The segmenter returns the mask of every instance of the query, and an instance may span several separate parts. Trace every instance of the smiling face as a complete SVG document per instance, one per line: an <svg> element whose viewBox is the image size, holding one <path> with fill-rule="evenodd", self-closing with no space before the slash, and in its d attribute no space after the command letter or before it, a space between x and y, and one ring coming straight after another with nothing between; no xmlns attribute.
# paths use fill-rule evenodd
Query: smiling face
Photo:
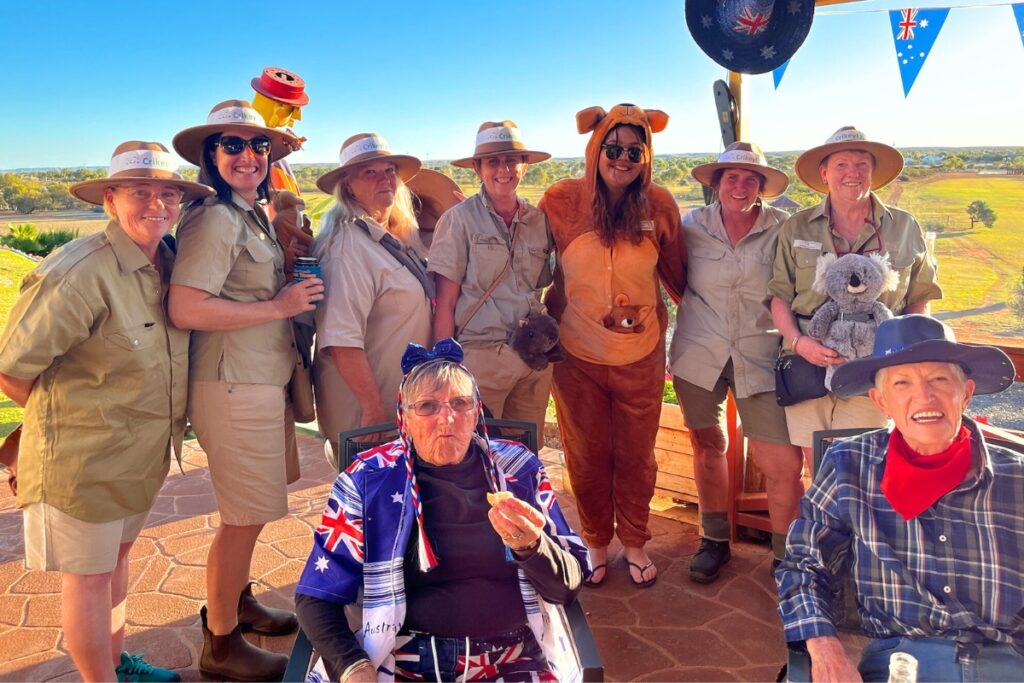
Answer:
<svg viewBox="0 0 1024 683"><path fill-rule="evenodd" d="M635 128L623 125L615 128L604 138L603 145L617 145L625 148L616 160L609 159L605 147L600 150L598 162L598 172L603 182L613 195L620 194L641 175L644 169L646 149L641 137ZM641 160L637 162L631 162L627 152L628 148L637 148L643 151Z"/></svg>
<svg viewBox="0 0 1024 683"><path fill-rule="evenodd" d="M229 155L218 145L214 149L214 162L220 175L233 190L248 201L255 202L258 196L258 188L267 175L269 167L268 155L255 154L248 145L238 155ZM266 132L243 127L225 129L220 137L236 136L245 140L266 136Z"/></svg>
<svg viewBox="0 0 1024 683"><path fill-rule="evenodd" d="M756 204L764 187L765 178L758 173L740 168L725 168L715 188L718 194L719 201L726 212L749 212Z"/></svg>
<svg viewBox="0 0 1024 683"><path fill-rule="evenodd" d="M824 163L819 168L823 182L828 186L830 197L847 202L854 202L868 197L871 191L872 177L875 164L873 156L869 152L854 150L845 150L829 155Z"/></svg>
<svg viewBox="0 0 1024 683"><path fill-rule="evenodd" d="M960 430L962 416L974 392L975 382L966 378L959 366L940 362L922 362L884 368L877 373L875 386L869 390L869 395L881 411L890 417L911 447L923 456L938 453L948 448Z"/></svg>
<svg viewBox="0 0 1024 683"><path fill-rule="evenodd" d="M159 242L174 226L179 216L182 193L174 184L155 182L157 183L132 183L106 189L104 197L111 207L118 223L129 237L145 251L156 246Z"/></svg>
<svg viewBox="0 0 1024 683"><path fill-rule="evenodd" d="M513 200L516 196L516 191L526 167L525 157L521 155L507 154L482 158L474 161L474 168L488 195L491 199L499 202Z"/></svg>
<svg viewBox="0 0 1024 683"><path fill-rule="evenodd" d="M346 185L348 193L371 215L386 211L394 204L399 180L396 163L384 159L363 163L347 173L343 181Z"/></svg>

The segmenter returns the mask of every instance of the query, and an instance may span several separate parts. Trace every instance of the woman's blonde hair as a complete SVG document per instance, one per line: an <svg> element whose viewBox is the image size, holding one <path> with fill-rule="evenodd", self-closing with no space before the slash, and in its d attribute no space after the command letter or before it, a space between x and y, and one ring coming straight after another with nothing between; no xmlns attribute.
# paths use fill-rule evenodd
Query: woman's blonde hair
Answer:
<svg viewBox="0 0 1024 683"><path fill-rule="evenodd" d="M342 224L354 222L357 218L368 217L368 211L359 204L347 189L348 174L343 172L334 188L335 202L321 219L319 232L314 243L313 254L322 254L337 227ZM405 244L411 244L414 235L418 230L411 194L404 182L399 179L387 226L383 226L393 235Z"/></svg>

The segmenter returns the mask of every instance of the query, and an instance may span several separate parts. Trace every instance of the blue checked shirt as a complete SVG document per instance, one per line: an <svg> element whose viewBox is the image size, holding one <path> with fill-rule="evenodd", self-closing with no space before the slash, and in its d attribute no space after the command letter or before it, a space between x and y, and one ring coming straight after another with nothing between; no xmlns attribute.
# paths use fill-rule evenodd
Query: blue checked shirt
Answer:
<svg viewBox="0 0 1024 683"><path fill-rule="evenodd" d="M1024 646L1024 456L983 441L973 423L965 418L963 423L971 430L976 460L979 453L984 466L915 519L906 522L891 506L880 490L889 433L883 429L835 443L827 453L811 489L801 502L801 515L791 526L787 542L787 557L777 571L779 609L788 642L834 634L830 585L852 572L862 627L868 637L945 637L970 640L985 639Z"/></svg>

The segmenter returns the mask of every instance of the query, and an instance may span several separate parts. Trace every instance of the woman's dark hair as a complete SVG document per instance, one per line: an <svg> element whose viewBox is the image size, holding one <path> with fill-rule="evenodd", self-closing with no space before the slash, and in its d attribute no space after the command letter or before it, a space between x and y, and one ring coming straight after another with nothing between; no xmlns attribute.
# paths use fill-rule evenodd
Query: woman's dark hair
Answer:
<svg viewBox="0 0 1024 683"><path fill-rule="evenodd" d="M725 172L730 167L724 167L715 170L712 174L710 187L711 186L717 193L719 184ZM759 177L759 191L763 192L766 182L766 177L761 173L755 172Z"/></svg>
<svg viewBox="0 0 1024 683"><path fill-rule="evenodd" d="M207 138L204 142L200 159L199 170L197 181L213 188L219 201L224 202L231 202L233 189L222 177L214 161L216 145L222 134L217 133ZM266 173L257 190L259 200L270 201L270 179L271 171L269 159ZM203 203L203 199L201 198L193 201L190 207Z"/></svg>
<svg viewBox="0 0 1024 683"><path fill-rule="evenodd" d="M625 189L622 196L613 206L609 206L606 187L598 169L596 174L597 188L593 202L593 212L596 230L603 246L610 247L616 239L625 239L636 245L641 243L643 236L641 221L647 220L648 208L647 194L643 190L643 172ZM646 132L642 127L628 124L621 124L614 127L606 133L605 140L615 131L623 127L627 127L635 131L645 147L645 157L641 163L651 164L649 152L646 148L647 142Z"/></svg>

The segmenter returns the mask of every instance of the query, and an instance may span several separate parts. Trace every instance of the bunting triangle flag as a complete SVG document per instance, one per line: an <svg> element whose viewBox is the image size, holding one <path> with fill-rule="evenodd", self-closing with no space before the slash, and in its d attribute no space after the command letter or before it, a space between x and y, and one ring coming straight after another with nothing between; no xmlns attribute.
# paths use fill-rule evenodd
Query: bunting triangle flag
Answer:
<svg viewBox="0 0 1024 683"><path fill-rule="evenodd" d="M778 67L772 71L774 86L775 90L777 90L787 68L790 60L787 60Z"/></svg>
<svg viewBox="0 0 1024 683"><path fill-rule="evenodd" d="M908 8L889 11L894 38L895 48L904 90L905 97L909 94L932 48L949 12L949 8L940 8L920 9Z"/></svg>
<svg viewBox="0 0 1024 683"><path fill-rule="evenodd" d="M1018 3L1011 6L1013 10L1016 20L1018 33L1024 43L1024 3Z"/></svg>

